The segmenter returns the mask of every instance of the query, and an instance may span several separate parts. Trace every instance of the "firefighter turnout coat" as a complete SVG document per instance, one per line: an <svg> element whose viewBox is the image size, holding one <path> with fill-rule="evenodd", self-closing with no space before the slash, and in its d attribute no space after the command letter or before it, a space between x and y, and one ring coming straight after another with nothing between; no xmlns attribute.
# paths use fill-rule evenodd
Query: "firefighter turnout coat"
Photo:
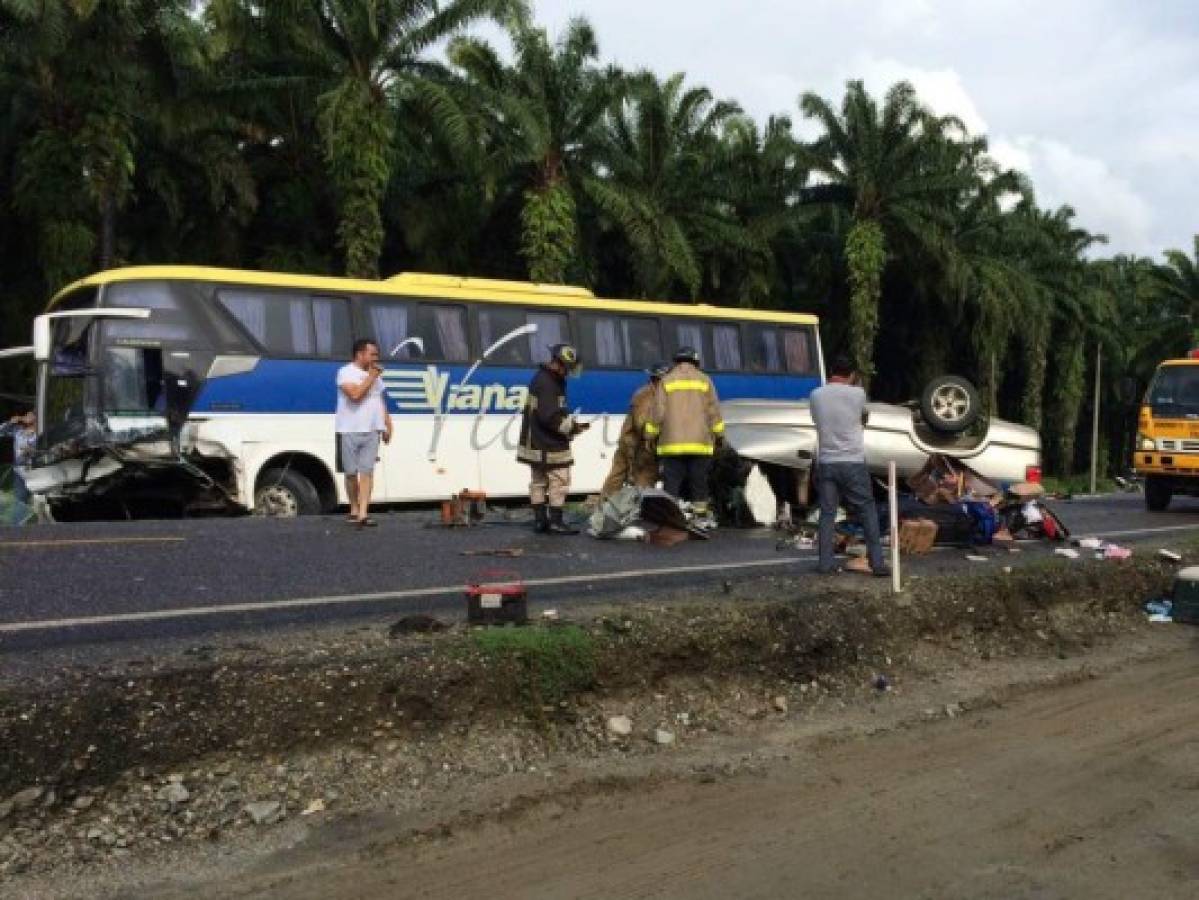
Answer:
<svg viewBox="0 0 1199 900"><path fill-rule="evenodd" d="M721 418L717 393L709 377L690 362L679 362L662 379L655 393L654 411L645 426L646 437L657 438L657 456L713 455L716 439L724 432L724 424Z"/></svg>
<svg viewBox="0 0 1199 900"><path fill-rule="evenodd" d="M523 415L517 460L526 464L550 467L570 466L573 462L570 446L571 439L575 433L575 419L568 411L565 379L543 365L531 381Z"/></svg>
<svg viewBox="0 0 1199 900"><path fill-rule="evenodd" d="M601 496L608 496L616 492L627 482L640 487L652 487L658 478L658 465L652 441L646 436L646 425L653 414L655 398L655 385L646 384L638 388L631 398L629 410L624 420L609 474L601 490Z"/></svg>

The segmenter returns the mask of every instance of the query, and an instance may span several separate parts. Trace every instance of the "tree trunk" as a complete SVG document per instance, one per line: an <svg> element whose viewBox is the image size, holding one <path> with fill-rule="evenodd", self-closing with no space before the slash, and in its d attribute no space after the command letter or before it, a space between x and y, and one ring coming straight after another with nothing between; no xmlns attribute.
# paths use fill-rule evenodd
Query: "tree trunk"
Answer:
<svg viewBox="0 0 1199 900"><path fill-rule="evenodd" d="M566 282L569 269L576 259L577 229L575 202L568 185L563 179L526 191L521 212L521 252L525 259L530 279L537 283L561 284Z"/></svg>
<svg viewBox="0 0 1199 900"><path fill-rule="evenodd" d="M324 144L324 153L329 175L339 194L339 241L344 251L346 276L375 280L379 275L379 264L384 236L381 206L390 177L390 155L394 126L391 114L384 102L375 95L369 82L356 78L350 78L320 98L318 124Z"/></svg>
<svg viewBox="0 0 1199 900"><path fill-rule="evenodd" d="M100 233L98 266L101 271L112 268L115 260L116 226L117 203L114 190L110 187L105 189L100 206Z"/></svg>
<svg viewBox="0 0 1199 900"><path fill-rule="evenodd" d="M1060 342L1056 359L1051 421L1052 433L1051 439L1055 452L1054 466L1058 475L1064 478L1073 475L1079 417L1085 393L1086 360L1084 343L1081 329L1074 327L1067 330Z"/></svg>
<svg viewBox="0 0 1199 900"><path fill-rule="evenodd" d="M879 323L879 306L881 298L881 280L886 260L885 237L880 225L871 219L854 222L847 236L845 249L850 285L849 334L850 354L856 369L866 387L874 373L874 345Z"/></svg>
<svg viewBox="0 0 1199 900"><path fill-rule="evenodd" d="M1025 366L1025 379L1021 407L1021 417L1024 424L1040 432L1043 425L1043 402L1047 367L1048 323L1044 315L1033 315L1025 325L1023 337L1023 346Z"/></svg>

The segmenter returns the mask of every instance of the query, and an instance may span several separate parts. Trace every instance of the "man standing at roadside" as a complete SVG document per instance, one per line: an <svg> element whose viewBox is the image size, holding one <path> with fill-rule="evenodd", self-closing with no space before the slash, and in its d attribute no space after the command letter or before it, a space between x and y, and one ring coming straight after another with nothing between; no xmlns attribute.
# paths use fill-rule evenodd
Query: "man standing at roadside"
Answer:
<svg viewBox="0 0 1199 900"><path fill-rule="evenodd" d="M846 357L838 357L832 364L828 383L810 393L810 409L819 440L815 481L820 507L819 530L819 573L834 574L840 571L834 560L834 534L838 509L843 504L864 528L871 571L876 576L890 575L883 558L878 517L871 478L865 462L864 428L868 415L866 393L858 384L852 363Z"/></svg>
<svg viewBox="0 0 1199 900"><path fill-rule="evenodd" d="M368 514L373 485L373 474L379 451L380 435L384 443L389 443L392 435L392 423L386 404L377 344L370 339L359 339L353 344L353 360L338 371L336 382L338 390L335 422L341 467L345 474L345 485L350 505L349 520L361 528L372 527L377 524Z"/></svg>
<svg viewBox="0 0 1199 900"><path fill-rule="evenodd" d="M645 433L645 426L652 416L656 387L670 367L664 363L656 363L647 370L649 381L637 389L632 396L629 409L622 426L610 471L600 493L602 498L617 493L627 482L642 488L654 487L658 479L658 466L654 443Z"/></svg>
<svg viewBox="0 0 1199 900"><path fill-rule="evenodd" d="M517 454L518 461L531 466L530 499L534 514L534 530L539 533L574 535L580 532L564 522L564 507L568 496L573 458L570 447L571 440L590 426L579 422L568 410L566 376L579 368L578 352L570 344L557 344L550 348L550 360L541 366L529 385Z"/></svg>
<svg viewBox="0 0 1199 900"><path fill-rule="evenodd" d="M13 416L6 425L0 426L0 436L11 436L13 443L13 459L12 478L14 499L11 514L11 525L22 525L27 517L30 494L25 484L23 473L24 468L32 464L37 439L36 414L31 411L21 415Z"/></svg>

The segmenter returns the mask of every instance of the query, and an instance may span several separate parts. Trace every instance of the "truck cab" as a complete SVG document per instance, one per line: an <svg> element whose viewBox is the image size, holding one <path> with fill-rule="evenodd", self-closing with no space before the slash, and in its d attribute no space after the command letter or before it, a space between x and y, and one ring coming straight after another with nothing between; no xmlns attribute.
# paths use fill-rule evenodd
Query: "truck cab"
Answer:
<svg viewBox="0 0 1199 900"><path fill-rule="evenodd" d="M1165 511L1174 495L1199 496L1199 350L1193 350L1187 358L1166 360L1159 365L1141 404L1138 419L1138 430L1132 464L1134 470L1144 477L1146 506L1152 511Z"/></svg>

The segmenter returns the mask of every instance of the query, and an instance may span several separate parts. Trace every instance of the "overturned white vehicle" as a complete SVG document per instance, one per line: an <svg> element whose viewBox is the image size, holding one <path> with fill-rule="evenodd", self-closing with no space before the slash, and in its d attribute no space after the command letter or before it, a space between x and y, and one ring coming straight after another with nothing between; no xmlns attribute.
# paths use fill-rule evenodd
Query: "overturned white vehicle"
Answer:
<svg viewBox="0 0 1199 900"><path fill-rule="evenodd" d="M874 475L886 479L889 463L894 461L901 480L917 474L933 453L959 459L992 483L1013 483L1040 479L1041 441L1036 429L983 415L977 392L970 383L953 375L931 380L919 401L903 405L871 403L864 436L868 467ZM817 438L808 401L738 400L722 403L727 443L741 458L760 464L776 496L785 492L793 503L817 453Z"/></svg>

